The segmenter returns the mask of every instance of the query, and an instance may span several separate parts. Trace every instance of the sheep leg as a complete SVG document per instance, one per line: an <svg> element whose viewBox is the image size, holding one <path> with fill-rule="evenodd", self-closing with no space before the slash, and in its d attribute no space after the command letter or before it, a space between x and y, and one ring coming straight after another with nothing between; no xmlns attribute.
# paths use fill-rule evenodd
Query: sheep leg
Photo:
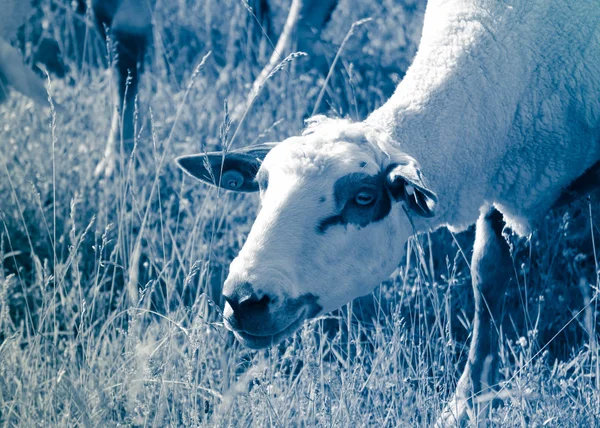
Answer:
<svg viewBox="0 0 600 428"><path fill-rule="evenodd" d="M114 1L95 0L92 5L100 28L109 27L116 55L116 60L112 72L116 95L110 130L103 159L97 167L95 172L96 176L103 174L107 176L112 175L116 165L116 154L122 151L121 159L132 154L135 136L135 120L134 113L138 90L139 79L142 72L144 58L151 36L151 11L146 0L128 0Z"/></svg>
<svg viewBox="0 0 600 428"><path fill-rule="evenodd" d="M509 246L502 234L504 223L502 214L492 207L481 214L477 222L474 248L471 267L472 281L475 303L472 338L467 363L457 386L454 397L444 410L438 422L438 426L454 426L464 422L468 415L475 424L481 419L481 414L491 405L489 401L478 404L476 398L496 384L499 334L499 321L504 294L510 281L512 263Z"/></svg>
<svg viewBox="0 0 600 428"><path fill-rule="evenodd" d="M286 22L272 54L268 61L255 80L245 103L239 104L233 112L232 117L234 121L240 121L244 116L246 111L251 107L271 73L275 68L295 46L298 50L309 54L311 67L319 70L326 75L328 68L328 64L321 38L321 31L329 21L338 3L338 0L292 0ZM219 87L225 82L224 78L220 78Z"/></svg>
<svg viewBox="0 0 600 428"><path fill-rule="evenodd" d="M596 199L600 196L600 162L597 162L564 190L553 206L554 209L560 209L570 205L579 200L585 197ZM590 303L592 296L591 290L596 281L596 271L595 262L590 265L582 266L583 270L580 274L581 278L579 283L579 287L583 297L584 311L584 319L583 324L585 332L589 335L589 346L591 350L597 349L598 343L595 326L594 307ZM587 247L585 253L593 254L593 248Z"/></svg>
<svg viewBox="0 0 600 428"><path fill-rule="evenodd" d="M298 25L296 38L297 42L297 50L308 53L311 67L318 70L321 74L326 75L329 70L330 63L333 58L328 58L326 48L322 40L321 34L323 29L330 20L332 15L338 4L338 0L305 0L300 11L300 18Z"/></svg>

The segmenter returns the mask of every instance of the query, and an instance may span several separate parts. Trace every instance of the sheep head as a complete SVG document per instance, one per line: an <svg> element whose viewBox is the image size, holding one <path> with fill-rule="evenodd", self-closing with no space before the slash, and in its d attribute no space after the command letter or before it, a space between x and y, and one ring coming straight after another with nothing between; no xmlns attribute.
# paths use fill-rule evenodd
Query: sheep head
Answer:
<svg viewBox="0 0 600 428"><path fill-rule="evenodd" d="M208 153L181 157L176 160L186 172L201 180L229 190L260 193L261 207L245 244L231 265L223 291L226 302L224 313L225 323L247 347L260 348L276 343L294 332L304 320L335 309L357 297L368 293L394 271L404 254L404 244L412 232L409 215L432 216L437 197L426 185L415 160L405 155L392 157L380 148L381 136L363 123L327 119L312 123L303 134L276 144L266 144L224 153Z"/></svg>

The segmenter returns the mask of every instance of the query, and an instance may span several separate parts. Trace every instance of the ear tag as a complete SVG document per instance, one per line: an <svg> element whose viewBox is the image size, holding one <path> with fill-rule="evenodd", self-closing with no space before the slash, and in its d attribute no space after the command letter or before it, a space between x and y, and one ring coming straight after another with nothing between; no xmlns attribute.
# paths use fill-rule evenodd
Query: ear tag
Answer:
<svg viewBox="0 0 600 428"><path fill-rule="evenodd" d="M405 187L405 191L407 195L412 196L415 192L414 187L410 185L406 185Z"/></svg>
<svg viewBox="0 0 600 428"><path fill-rule="evenodd" d="M228 189L233 190L240 188L244 183L244 178L243 174L236 170L232 169L223 173L221 177L221 186Z"/></svg>

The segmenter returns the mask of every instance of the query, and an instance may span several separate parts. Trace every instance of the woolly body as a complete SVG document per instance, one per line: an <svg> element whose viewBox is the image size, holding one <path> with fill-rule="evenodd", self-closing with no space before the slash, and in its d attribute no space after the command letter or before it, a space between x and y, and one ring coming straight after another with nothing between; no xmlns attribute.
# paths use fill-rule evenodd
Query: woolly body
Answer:
<svg viewBox="0 0 600 428"><path fill-rule="evenodd" d="M528 233L531 223L544 214L565 187L600 158L600 5L597 1L491 0L450 1L430 0L427 6L422 39L414 61L392 98L366 120L366 124L382 130L387 134L389 151L399 150L416 158L439 198L438 215L433 222L420 227L444 225L459 230L475 223L482 205L492 203L503 213L509 226L522 235Z"/></svg>

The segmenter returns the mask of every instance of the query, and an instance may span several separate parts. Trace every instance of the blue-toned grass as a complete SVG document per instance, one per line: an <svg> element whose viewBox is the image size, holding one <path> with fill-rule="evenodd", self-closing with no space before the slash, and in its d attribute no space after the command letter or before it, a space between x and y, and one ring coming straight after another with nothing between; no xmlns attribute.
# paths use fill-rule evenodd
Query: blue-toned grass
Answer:
<svg viewBox="0 0 600 428"><path fill-rule="evenodd" d="M257 141L274 141L299 132L319 95L323 79L295 59L270 78L232 142L238 123L230 123L228 114L243 100L271 50L254 46L247 39L248 14L242 2L193 2L158 3L155 48L142 83L139 107L140 137L136 147L138 162L125 157L125 167L112 178L94 179L93 170L101 158L112 109L109 74L94 65L102 61L102 42L90 33L86 61L68 57L66 78L51 77L53 101L61 108L51 113L14 94L0 108L0 422L6 426L430 426L453 391L466 358L472 310L468 264L472 231L455 236L444 230L411 240L410 253L391 278L373 293L348 305L342 310L307 323L293 338L265 352L250 351L240 346L220 322L219 289L230 261L244 242L257 208L257 197L223 193L191 181L172 164L174 156L232 144L235 148ZM568 211L551 213L531 239L513 239L516 282L507 296L502 324L500 405L489 410L490 422L503 426L593 426L600 417L598 349L585 330L596 325L596 274L595 251L597 203L584 201ZM332 59L353 21L369 16L374 18L355 33L340 54L341 70L333 75L324 100L330 111L359 119L386 100L415 52L423 9L423 1L364 2L343 0L323 36L332 45ZM52 26L52 22L81 20L44 0L42 15L62 46L74 46L75 26ZM274 2L275 27L282 27L289 1Z"/></svg>

